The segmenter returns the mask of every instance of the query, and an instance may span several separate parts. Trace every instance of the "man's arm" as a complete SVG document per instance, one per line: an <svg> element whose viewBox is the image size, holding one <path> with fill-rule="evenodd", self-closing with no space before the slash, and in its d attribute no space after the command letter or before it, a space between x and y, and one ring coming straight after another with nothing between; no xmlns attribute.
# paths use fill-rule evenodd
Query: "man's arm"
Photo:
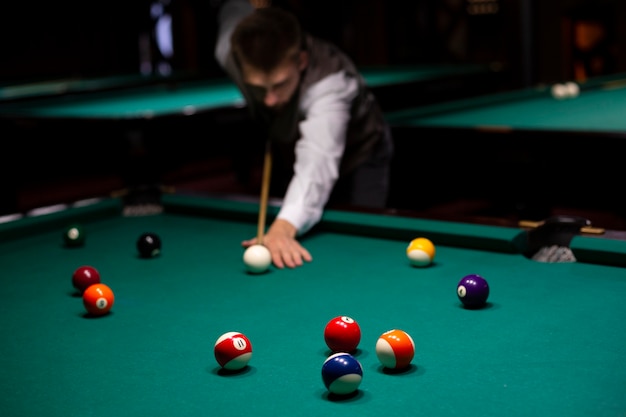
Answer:
<svg viewBox="0 0 626 417"><path fill-rule="evenodd" d="M294 175L290 182L280 211L277 218L288 221L296 227L299 235L305 233L320 220L325 206L339 175L339 169L345 148L347 131L350 120L351 103L358 92L358 81L342 72L338 72L327 77L312 86L303 96L302 107L305 113L305 118L300 124L301 138L297 141L295 149L296 159L294 166Z"/></svg>
<svg viewBox="0 0 626 417"><path fill-rule="evenodd" d="M357 82L340 72L321 81L305 93L302 106L306 113L306 119L299 125L302 135L296 146L296 162L294 168L295 173L290 183L279 214L264 236L263 244L271 251L273 264L279 268L287 267L294 268L312 260L311 254L298 242L297 237L307 231L320 220L326 203L339 174L339 167L345 146L347 127L349 123L351 103L357 91ZM255 238L242 243L246 247L257 242Z"/></svg>

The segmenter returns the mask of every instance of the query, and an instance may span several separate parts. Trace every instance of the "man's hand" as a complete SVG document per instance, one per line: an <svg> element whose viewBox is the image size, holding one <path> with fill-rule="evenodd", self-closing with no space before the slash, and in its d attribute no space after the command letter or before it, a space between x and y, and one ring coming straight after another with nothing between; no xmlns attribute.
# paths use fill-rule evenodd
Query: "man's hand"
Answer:
<svg viewBox="0 0 626 417"><path fill-rule="evenodd" d="M273 264L278 268L282 268L286 267L293 268L303 265L303 263L312 261L312 256L296 239L297 230L292 224L284 220L276 219L263 237L263 245L268 248L272 256ZM242 242L242 246L246 248L257 243L257 239L253 238Z"/></svg>

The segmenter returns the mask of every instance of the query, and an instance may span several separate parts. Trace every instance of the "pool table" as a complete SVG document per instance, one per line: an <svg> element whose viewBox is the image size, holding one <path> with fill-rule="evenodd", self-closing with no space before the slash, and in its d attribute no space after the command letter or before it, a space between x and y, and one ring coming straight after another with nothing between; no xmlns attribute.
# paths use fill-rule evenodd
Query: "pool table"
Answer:
<svg viewBox="0 0 626 417"><path fill-rule="evenodd" d="M131 74L89 79L78 78L25 83L0 86L0 114L10 117L37 119L94 119L99 120L150 119L169 116L182 116L208 112L218 109L245 106L243 97L234 83L227 78L184 75L165 77L135 75ZM415 106L417 102L427 103L438 102L455 97L462 97L498 88L504 69L496 65L468 64L461 65L439 64L424 64L407 66L364 66L361 71L367 83L375 91L384 110L395 110L407 105ZM408 94L411 101L406 100Z"/></svg>
<svg viewBox="0 0 626 417"><path fill-rule="evenodd" d="M0 258L3 301L0 323L4 336L0 348L0 409L5 417L53 416L278 416L371 416L410 415L484 417L495 416L620 416L626 414L626 241L576 235L569 244L578 262L548 263L534 261L520 254L529 231L515 228L431 220L390 214L339 210L326 212L320 225L302 240L315 260L299 268L252 274L245 272L240 242L256 233L257 203L177 194L163 195L163 213L147 216L123 216L119 199L82 202L60 211L13 220L0 225ZM344 397L329 396L321 377L321 365L329 354L322 333L329 319L345 314L358 321L363 335L354 355L363 367L363 379L356 394ZM93 265L116 296L108 315L89 317L71 283L71 274L80 265ZM417 347L411 366L400 372L389 372L381 366L374 348L381 333L396 328L410 333ZM235 373L221 371L212 351L218 336L229 331L244 332L253 344L253 356L245 369ZM487 306L476 311L462 308L455 287L465 274L481 274L491 287ZM419 235L430 238L437 247L433 264L422 268L410 266L405 253L408 242ZM159 234L164 244L160 256L149 259L140 258L134 245L138 236L148 230ZM82 224L87 236L83 247L64 247L61 233L68 224ZM267 216L274 216L277 208L270 205Z"/></svg>
<svg viewBox="0 0 626 417"><path fill-rule="evenodd" d="M580 94L577 98L557 99L551 95L550 84L527 89L501 92L388 113L397 145L395 178L413 178L418 167L430 181L420 181L420 188L407 192L407 183L396 182L397 187L393 192L393 204L411 209L431 199L462 198L491 198L502 206L526 207L526 214L539 218L546 217L550 208L558 206L605 209L625 216L626 209L618 189L624 177L622 153L618 150L626 138L626 73L588 79L580 85Z"/></svg>
<svg viewBox="0 0 626 417"><path fill-rule="evenodd" d="M231 161L239 178L247 177L252 158L263 151L262 140L257 140L258 132L250 125L242 94L228 78L209 78L187 74L178 74L170 77L127 75L88 79L65 79L0 86L0 129L3 133L4 152L0 155L0 176L3 190L15 190L0 195L0 212L19 209L15 196L24 185L76 177L79 168L82 178L118 177L121 184L132 188L160 182L165 175L193 163L217 156ZM476 94L479 85L482 90L496 88L505 71L497 67L484 65L420 65L416 66L364 67L363 74L380 99L384 109L397 109L409 104L429 103ZM12 162L17 158L23 162L16 167ZM77 168L73 161L85 161Z"/></svg>

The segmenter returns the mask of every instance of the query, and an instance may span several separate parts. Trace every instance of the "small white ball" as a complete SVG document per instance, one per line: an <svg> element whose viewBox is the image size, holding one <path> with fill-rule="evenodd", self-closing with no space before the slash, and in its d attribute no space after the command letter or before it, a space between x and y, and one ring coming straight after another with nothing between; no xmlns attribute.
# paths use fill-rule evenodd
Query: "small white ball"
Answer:
<svg viewBox="0 0 626 417"><path fill-rule="evenodd" d="M571 81L566 83L565 84L565 88L567 92L567 97L572 98L574 98L578 96L580 91L579 85L576 83Z"/></svg>
<svg viewBox="0 0 626 417"><path fill-rule="evenodd" d="M256 244L249 247L245 250L243 257L244 264L245 264L248 271L252 273L261 273L266 272L269 268L272 262L271 254L268 248L260 244Z"/></svg>
<svg viewBox="0 0 626 417"><path fill-rule="evenodd" d="M552 96L556 99L564 99L568 97L568 88L564 85L566 84L557 83L552 86L551 91Z"/></svg>

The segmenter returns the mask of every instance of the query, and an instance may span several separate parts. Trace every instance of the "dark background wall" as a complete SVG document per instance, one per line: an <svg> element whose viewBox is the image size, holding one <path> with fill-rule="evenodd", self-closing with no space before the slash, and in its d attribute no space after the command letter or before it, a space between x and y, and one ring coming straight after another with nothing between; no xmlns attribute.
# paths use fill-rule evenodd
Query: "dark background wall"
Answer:
<svg viewBox="0 0 626 417"><path fill-rule="evenodd" d="M618 0L426 0L408 1L362 0L274 0L275 4L295 12L309 31L337 43L361 65L394 65L443 62L493 62L510 69L512 87L574 78L575 37L575 22L586 19L599 20L606 30L606 39L595 52L609 57L603 71L613 72L626 70L626 24L626 2ZM146 0L95 2L57 1L59 2L21 1L6 1L2 8L3 23L0 27L0 81L4 84L26 79L96 76L138 72L147 52L141 41L149 38L154 22L150 15L151 5L161 2L173 18L175 53L170 63L177 70L193 71L206 76L222 75L213 60L212 48L215 37L215 13L220 0ZM159 55L152 49L152 60Z"/></svg>

